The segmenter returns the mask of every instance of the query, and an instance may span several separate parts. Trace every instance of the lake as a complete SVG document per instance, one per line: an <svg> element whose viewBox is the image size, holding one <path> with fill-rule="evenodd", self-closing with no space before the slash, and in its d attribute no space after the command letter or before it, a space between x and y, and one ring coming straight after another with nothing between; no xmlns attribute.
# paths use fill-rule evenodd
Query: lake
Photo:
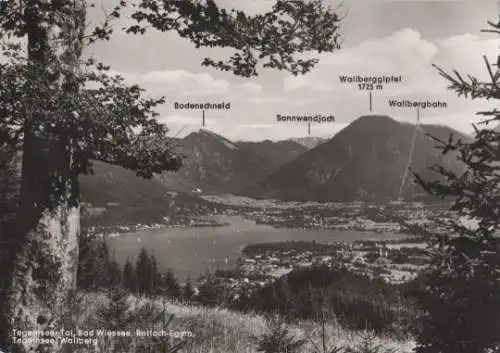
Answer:
<svg viewBox="0 0 500 353"><path fill-rule="evenodd" d="M229 226L217 227L179 228L167 228L146 230L130 234L126 234L110 238L108 242L111 254L118 263L123 265L128 257L134 261L142 247L153 253L162 269L170 267L181 281L188 276L195 279L201 274L209 270L230 268L234 266L241 250L250 243L292 241L315 241L325 243L339 241L350 242L358 240L401 239L408 236L400 233L380 233L345 230L312 230L277 228L267 225L259 224L239 216L221 216L203 217L207 219L212 219L220 223L228 222Z"/></svg>

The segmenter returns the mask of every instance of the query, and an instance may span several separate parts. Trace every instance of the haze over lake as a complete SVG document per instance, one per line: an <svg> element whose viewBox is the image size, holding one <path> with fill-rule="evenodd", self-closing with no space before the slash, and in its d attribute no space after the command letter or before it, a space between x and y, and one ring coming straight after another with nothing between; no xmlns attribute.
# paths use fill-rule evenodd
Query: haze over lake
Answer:
<svg viewBox="0 0 500 353"><path fill-rule="evenodd" d="M123 264L129 256L133 261L143 246L155 255L161 268L170 267L179 279L183 280L188 276L195 278L208 270L230 268L234 266L242 248L251 243L290 241L315 241L325 243L339 241L351 242L356 240L401 239L408 236L400 233L381 233L347 230L310 230L281 228L277 229L268 225L257 224L253 221L239 216L211 216L204 219L212 219L220 223L229 223L229 225L221 227L169 228L146 230L130 234L109 238L108 242L112 256L118 263Z"/></svg>

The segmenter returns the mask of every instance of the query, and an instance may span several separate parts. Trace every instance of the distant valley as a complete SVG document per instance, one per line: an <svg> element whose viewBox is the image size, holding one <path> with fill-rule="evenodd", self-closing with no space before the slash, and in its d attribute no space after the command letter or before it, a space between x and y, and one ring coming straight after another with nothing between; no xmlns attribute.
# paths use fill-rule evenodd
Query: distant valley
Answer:
<svg viewBox="0 0 500 353"><path fill-rule="evenodd" d="M414 183L412 174L408 172L403 184L403 176L408 166L427 179L437 179L440 175L428 170L428 166L437 163L459 172L463 167L452 154L443 156L427 133L445 141L452 134L463 139L471 138L447 127L432 125L421 125L415 132L415 125L400 123L387 116L363 116L356 120L329 140L318 138L290 139L276 142L268 140L260 142L232 141L212 132L203 129L176 140L177 149L186 157L184 164L178 172L169 172L147 181L122 168L99 162L94 165L94 174L81 177L82 200L96 207L116 208L121 219L126 216L132 219L156 218L160 214L166 214L180 208L191 209L211 207L211 202L198 197L202 194L221 195L230 194L259 199L275 199L289 201L351 202L356 201L387 202L401 197L406 200L418 200L428 196ZM410 151L413 134L415 134L414 148L410 165Z"/></svg>
<svg viewBox="0 0 500 353"><path fill-rule="evenodd" d="M163 182L168 188L178 191L190 191L197 188L206 193L235 193L243 188L263 179L284 164L296 158L308 150L305 146L293 141L285 141L273 142L268 140L261 142L233 142L215 133L203 129L178 140L178 145L181 153L186 156L184 165L177 173L164 173L161 177Z"/></svg>
<svg viewBox="0 0 500 353"><path fill-rule="evenodd" d="M264 178L287 162L306 152L308 148L294 141L232 142L221 136L207 130L201 130L175 141L180 153L185 156L184 166L177 172L168 172L149 180L139 177L133 172L120 167L97 161L93 161L93 174L80 176L82 201L91 207L93 214L89 221L91 224L108 225L161 222L163 217L189 213L195 215L202 210L213 209L214 203L206 201L198 197L198 193L221 194L233 193Z"/></svg>
<svg viewBox="0 0 500 353"><path fill-rule="evenodd" d="M352 123L328 141L319 145L284 165L266 179L242 190L239 195L262 199L273 198L285 200L306 201L334 201L339 202L362 201L385 202L401 198L405 200L421 199L429 196L413 182L414 176L409 173L403 178L408 167L427 180L440 179L440 175L429 170L430 166L436 164L445 166L456 172L460 172L464 167L453 154L442 155L441 150L436 149L437 143L426 134L446 142L451 134L466 140L470 138L448 127L433 125L420 125L416 130L415 125L398 122L387 116L363 116ZM411 146L413 138L415 143L411 154Z"/></svg>

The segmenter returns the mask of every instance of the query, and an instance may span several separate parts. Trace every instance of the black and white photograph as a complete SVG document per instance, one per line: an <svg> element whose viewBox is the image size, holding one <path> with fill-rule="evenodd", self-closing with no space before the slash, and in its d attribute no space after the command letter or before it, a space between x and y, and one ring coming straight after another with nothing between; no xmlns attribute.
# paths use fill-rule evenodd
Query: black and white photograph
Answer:
<svg viewBox="0 0 500 353"><path fill-rule="evenodd" d="M500 353L500 80L500 0L0 0L0 353Z"/></svg>

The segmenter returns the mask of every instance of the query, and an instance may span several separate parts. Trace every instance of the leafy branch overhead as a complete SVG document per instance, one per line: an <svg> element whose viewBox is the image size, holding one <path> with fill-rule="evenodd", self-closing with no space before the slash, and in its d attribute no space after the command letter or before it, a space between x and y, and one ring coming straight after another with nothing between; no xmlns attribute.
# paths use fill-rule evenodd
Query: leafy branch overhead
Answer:
<svg viewBox="0 0 500 353"><path fill-rule="evenodd" d="M61 89L51 84L43 67L18 59L0 66L0 74L3 83L0 89L0 100L3 104L0 108L2 130L8 131L4 143L17 144L22 137L22 128L28 118L34 133L39 137L48 141L60 141L64 139L72 142L70 146L75 158L72 169L79 173L89 173L89 160L93 159L119 165L135 171L141 176L149 178L155 173L178 168L181 162L181 156L176 154L172 144L166 136L168 129L157 121L157 115L153 109L159 104L164 103L163 99L148 99L141 97L142 91L138 86L126 86L122 78L118 76L111 76L106 72L109 68L91 59L85 63L86 70L82 70L78 77L81 87L79 96L75 97L74 92ZM71 75L61 66L60 71L66 76ZM29 76L29 87L25 84ZM84 86L96 86L91 89Z"/></svg>
<svg viewBox="0 0 500 353"><path fill-rule="evenodd" d="M112 23L114 19L120 18L125 10L132 8L133 24L122 29L128 33L143 34L150 28L163 32L176 31L180 37L188 39L195 44L196 48L203 47L233 48L237 51L226 61L207 58L203 60L202 65L209 66L244 77L258 76L257 66L260 62L264 68L271 68L289 72L295 75L304 74L310 71L319 60L315 58L305 59L297 58L297 54L311 52L331 52L340 48L341 41L339 31L341 19L336 10L324 5L321 0L277 0L269 12L251 16L240 10L228 10L221 8L212 0L187 0L173 1L141 0L137 2L123 0L108 13L103 25L95 27L85 38L91 43L100 39L109 40L114 30ZM26 20L21 7L14 1L0 2L0 26L20 37L26 34ZM40 4L39 9L52 16L54 11L59 11L67 0L55 3ZM95 7L96 3L91 3L88 7Z"/></svg>
<svg viewBox="0 0 500 353"><path fill-rule="evenodd" d="M196 48L207 47L233 48L237 51L226 61L204 58L202 65L216 68L223 71L230 71L236 75L245 77L258 76L257 66L261 61L264 68L272 68L289 72L295 75L307 73L319 61L315 59L304 59L296 58L296 54L310 51L325 52L332 52L340 47L339 25L341 18L330 8L324 5L321 0L308 1L300 0L291 1L277 0L270 12L250 16L239 10L228 10L218 7L214 0L202 1L161 1L142 0L136 5L123 0L109 15L103 27L96 27L90 38L90 42L97 38L109 39L113 29L110 24L112 19L120 17L123 8L131 6L135 9L130 17L137 22L123 29L128 33L144 34L150 27L163 32L176 31L180 37L188 39L195 44Z"/></svg>
<svg viewBox="0 0 500 353"><path fill-rule="evenodd" d="M242 11L233 10L227 11L218 7L213 0L195 2L189 1L173 1L163 2L161 7L154 1L143 0L132 16L139 24L126 28L127 32L143 33L147 30L141 23L146 22L160 31L176 31L181 37L190 39L197 47L228 47L238 50L226 62L205 58L202 65L212 66L224 71L231 71L236 75L247 77L258 75L256 67L260 60L267 59L262 66L290 72L295 75L307 73L319 61L315 59L302 60L294 58L296 54L309 51L330 52L339 48L339 16L319 0L309 1L297 1L277 0L270 12L249 17Z"/></svg>
<svg viewBox="0 0 500 353"><path fill-rule="evenodd" d="M22 141L24 125L28 122L37 136L52 141L63 139L72 140L71 148L76 158L73 168L79 173L89 173L90 160L95 159L123 166L147 178L164 170L177 170L183 157L178 155L166 136L167 128L157 122L156 109L165 99L147 99L142 97L143 90L136 86L129 87L120 76L109 75L109 68L93 59L86 62L76 71L72 65L54 59L56 54L50 54L40 62L25 59L19 46L12 45L11 37L23 37L28 33L29 21L37 20L41 39L52 40L48 29L52 24L64 28L66 21L71 20L72 0L37 2L8 0L0 3L0 41L4 62L0 64L2 83L0 88L1 114L0 131L3 141L14 145ZM324 6L321 1L277 1L269 12L252 16L247 15L242 11L221 9L212 1L162 1L142 0L138 2L122 1L107 15L103 24L82 35L82 40L90 43L100 40L109 40L113 31L112 21L131 11L131 23L123 29L126 33L141 34L149 30L172 31L194 43L196 47L223 47L235 49L235 53L226 61L216 61L206 57L202 64L245 77L256 76L258 63L263 67L287 71L295 75L306 73L317 63L318 59L300 59L295 56L312 51L329 52L339 48L338 26L340 19L333 10ZM53 83L53 74L65 78L67 90ZM75 97L75 90L81 93Z"/></svg>
<svg viewBox="0 0 500 353"><path fill-rule="evenodd" d="M180 37L189 39L197 47L220 47L237 49L235 53L226 61L205 58L201 65L210 66L225 71L231 71L236 75L245 77L258 76L257 65L262 61L263 68L271 68L286 71L295 75L307 73L319 61L315 59L304 59L296 58L296 54L310 51L325 52L332 52L340 47L339 24L341 18L330 8L324 5L321 0L308 1L300 0L291 1L277 0L270 11L266 13L250 16L239 10L228 10L218 7L214 0L202 1L159 1L144 0L132 5L136 8L131 16L138 23L123 29L128 33L143 34L151 27L163 32L176 31ZM129 5L125 0L112 12L112 16L119 17L121 8ZM96 28L94 32L109 38L110 31L103 28Z"/></svg>

